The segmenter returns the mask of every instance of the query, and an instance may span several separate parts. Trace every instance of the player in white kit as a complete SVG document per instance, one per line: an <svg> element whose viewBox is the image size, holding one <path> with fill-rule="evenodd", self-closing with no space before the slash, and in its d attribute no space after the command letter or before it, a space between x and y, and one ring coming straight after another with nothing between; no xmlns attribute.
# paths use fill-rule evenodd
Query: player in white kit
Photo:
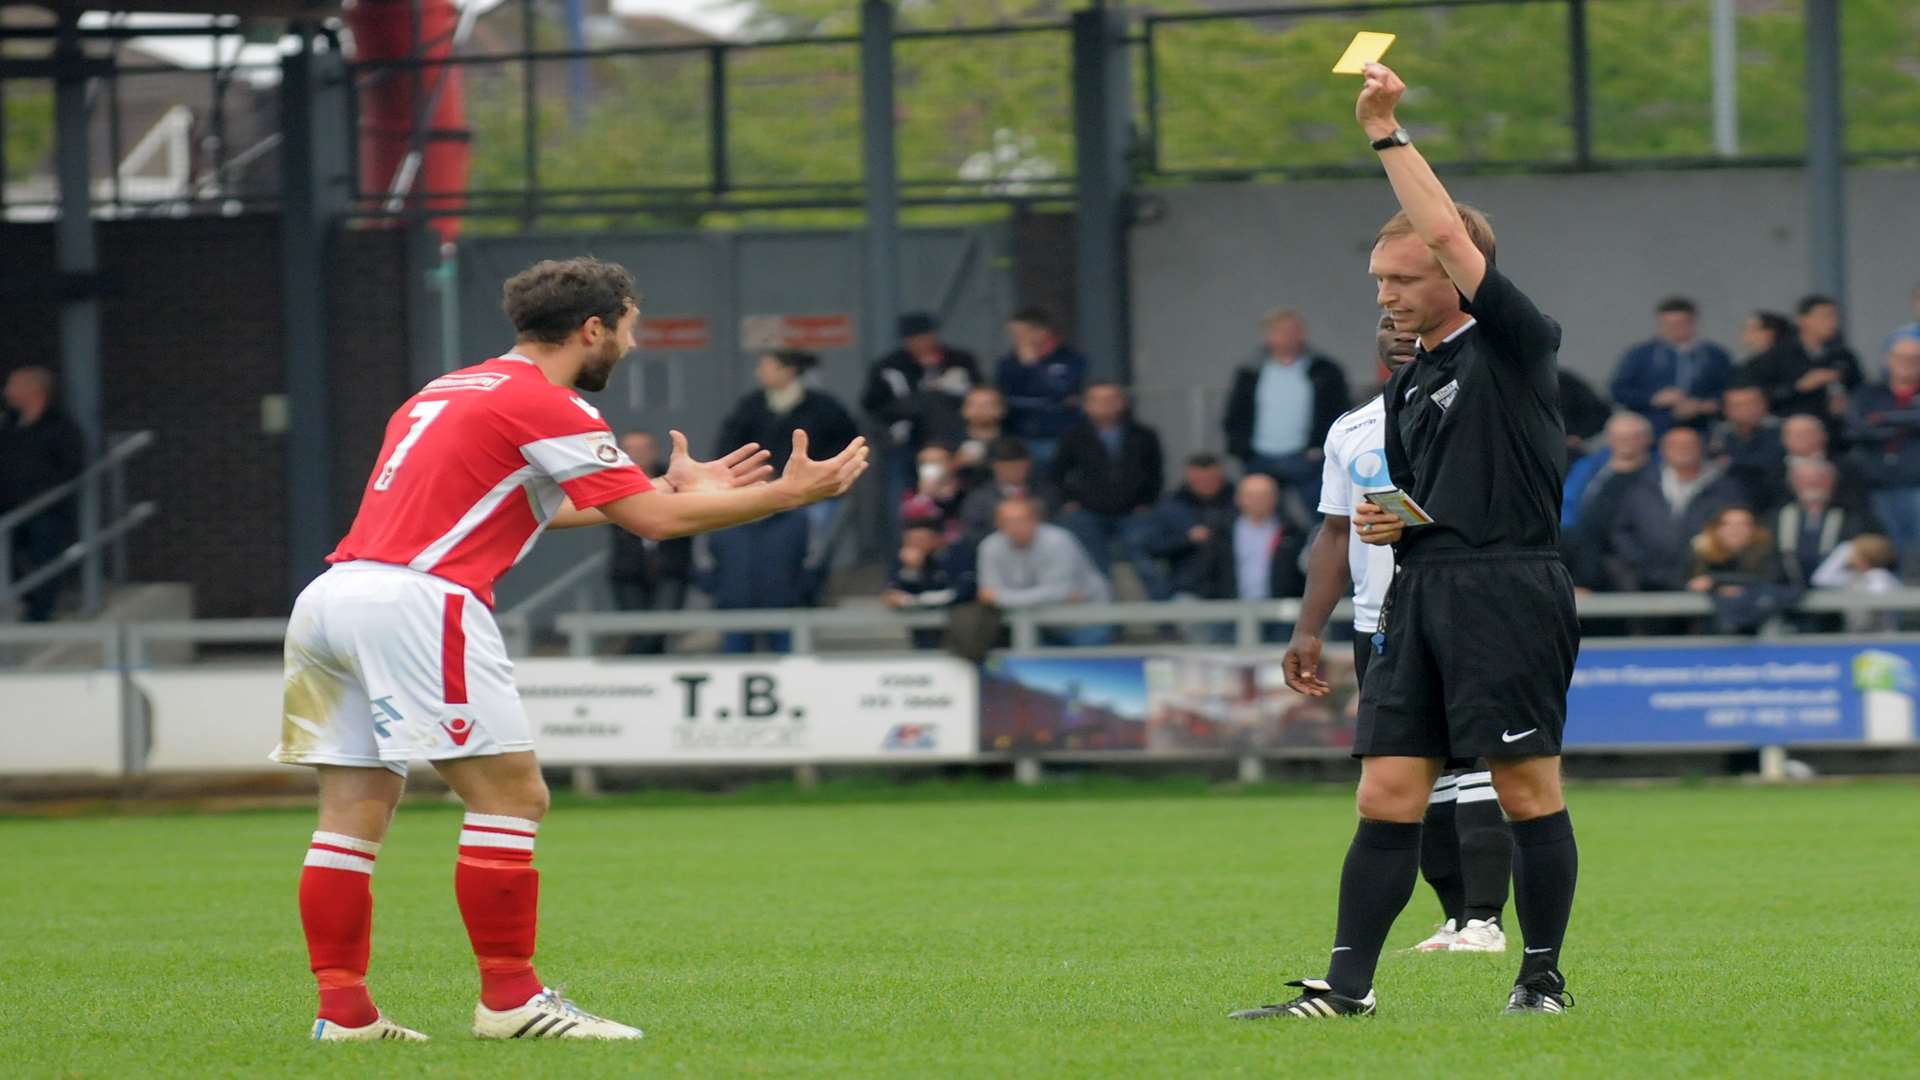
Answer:
<svg viewBox="0 0 1920 1080"><path fill-rule="evenodd" d="M1289 687L1312 696L1323 696L1329 689L1318 673L1325 625L1348 576L1353 586L1355 679L1363 681L1369 662L1385 643L1379 639L1382 606L1395 569L1391 546L1363 544L1350 530L1350 516L1369 492L1391 489L1384 449L1384 401L1377 397L1337 419L1326 437L1320 510L1325 517L1309 556L1309 580L1298 625L1283 662ZM1460 762L1459 767L1438 779L1430 799L1421 838L1421 871L1441 901L1444 919L1434 933L1414 947L1419 951L1502 952L1506 945L1500 919L1507 898L1512 840L1486 770L1471 770L1472 762ZM1413 359L1418 344L1414 334L1396 332L1384 315L1377 334L1378 356L1391 370Z"/></svg>
<svg viewBox="0 0 1920 1080"><path fill-rule="evenodd" d="M380 1015L366 986L372 917L371 876L412 758L428 759L466 805L454 875L456 896L482 982L472 1028L478 1038L635 1039L640 1029L588 1014L542 983L533 969L539 878L531 863L548 796L503 641L491 613L495 583L549 529L612 523L653 540L689 535L748 522L843 494L867 466L862 438L831 459L812 460L800 431L784 474L768 483L767 452L751 444L713 462L694 462L674 431L674 459L664 476L649 478L622 452L600 413L575 392L602 390L635 339L638 289L624 267L585 258L538 263L505 283L503 306L518 335L511 352L432 380L394 413L350 531L294 606L285 643L285 709L275 761L314 767L319 774L320 818L304 863L298 901L320 1001L311 1037L331 1041L420 1040L426 1037Z"/></svg>

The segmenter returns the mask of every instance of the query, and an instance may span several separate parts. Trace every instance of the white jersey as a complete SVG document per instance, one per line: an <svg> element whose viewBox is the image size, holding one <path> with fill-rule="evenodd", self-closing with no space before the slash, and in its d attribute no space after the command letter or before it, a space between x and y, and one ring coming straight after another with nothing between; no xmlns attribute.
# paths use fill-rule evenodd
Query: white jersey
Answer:
<svg viewBox="0 0 1920 1080"><path fill-rule="evenodd" d="M1330 429L1324 445L1324 460L1319 512L1328 515L1351 517L1367 493L1392 489L1384 448L1384 427L1386 416L1383 399L1378 397L1339 418ZM1350 532L1348 554L1354 594L1354 626L1357 632L1370 634L1378 628L1381 607L1393 574L1394 556L1390 546L1362 544L1357 532Z"/></svg>

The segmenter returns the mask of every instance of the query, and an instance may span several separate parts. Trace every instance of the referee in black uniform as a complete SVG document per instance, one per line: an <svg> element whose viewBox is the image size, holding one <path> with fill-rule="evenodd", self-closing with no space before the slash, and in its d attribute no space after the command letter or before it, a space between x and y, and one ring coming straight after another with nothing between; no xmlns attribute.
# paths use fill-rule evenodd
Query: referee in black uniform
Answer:
<svg viewBox="0 0 1920 1080"><path fill-rule="evenodd" d="M1380 641L1362 689L1354 754L1363 761L1357 801L1360 820L1341 875L1336 941L1326 978L1298 980L1295 1000L1233 1014L1238 1018L1359 1016L1374 1012L1373 974L1387 933L1414 890L1427 797L1446 759L1485 757L1514 836L1514 899L1524 943L1522 966L1505 1011L1560 1014L1571 1003L1558 961L1574 893L1578 856L1559 781L1561 739L1578 638L1572 583L1557 553L1560 502L1566 468L1556 371L1561 329L1494 267L1494 236L1483 214L1454 202L1394 117L1406 85L1385 65L1371 64L1355 109L1403 209L1381 228L1369 262L1381 306L1398 328L1419 334L1421 350L1387 382L1385 437L1390 477L1435 519L1431 525L1405 530L1396 516L1367 505L1352 517L1365 542L1395 545L1397 570L1383 610Z"/></svg>

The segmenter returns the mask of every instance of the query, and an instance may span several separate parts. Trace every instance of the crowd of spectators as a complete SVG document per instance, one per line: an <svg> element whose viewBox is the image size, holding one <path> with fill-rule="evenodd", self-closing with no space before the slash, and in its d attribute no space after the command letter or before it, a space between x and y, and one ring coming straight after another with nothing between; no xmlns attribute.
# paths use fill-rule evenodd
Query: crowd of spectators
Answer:
<svg viewBox="0 0 1920 1080"><path fill-rule="evenodd" d="M1234 372L1219 438L1229 457L1195 452L1180 465L1177 487L1163 491L1169 468L1158 432L1135 415L1126 387L1089 376L1089 360L1064 339L1046 311L1025 307L1008 322L1009 350L989 367L942 339L935 318L919 312L899 319L900 347L873 362L859 404L883 454L884 498L898 536L882 599L896 610L993 611L1110 600L1122 566L1138 584L1122 594L1164 599L1272 599L1302 594L1304 553L1315 526L1326 431L1356 400L1342 364L1311 345L1303 315L1283 308L1266 315L1252 360ZM1563 507L1563 555L1581 591L1694 591L1716 598L1715 627L1747 630L1780 613L1806 588L1895 588L1920 542L1920 290L1915 290L1915 321L1886 337L1876 365L1864 365L1842 336L1838 305L1823 295L1802 298L1792 316L1757 310L1745 322L1739 355L1701 335L1696 304L1676 296L1655 306L1653 336L1623 349L1604 396L1564 367L1559 380L1570 464ZM716 538L692 557L622 538L615 564L635 607L676 603L703 566L716 570L718 607L780 607L816 603L823 574L812 558L833 509L817 517L788 515ZM806 427L819 454L836 452L856 431L855 419L832 397L805 385L810 355L773 352L759 362L760 391L743 398L723 426L721 449L756 440L781 455L796 427ZM1114 640L1114 627L1053 627L1047 640L1086 645ZM1791 616L1808 630L1870 625L1874 617ZM1616 624L1621 630L1680 630L1695 624L1648 620ZM1230 640L1231 626L1180 630L1193 641ZM772 635L729 639L732 649L783 645ZM914 641L932 647L943 632L920 627ZM655 650L658 641L637 638L635 651Z"/></svg>

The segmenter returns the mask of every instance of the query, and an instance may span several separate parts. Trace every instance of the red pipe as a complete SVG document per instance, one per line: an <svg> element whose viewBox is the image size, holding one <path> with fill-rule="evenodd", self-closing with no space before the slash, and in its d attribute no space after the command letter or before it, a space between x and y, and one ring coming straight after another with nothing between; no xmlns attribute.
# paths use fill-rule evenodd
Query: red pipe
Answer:
<svg viewBox="0 0 1920 1080"><path fill-rule="evenodd" d="M423 158L404 203L408 208L457 209L465 204L461 196L442 194L421 197L414 192L449 193L467 189L471 151L465 110L462 71L459 65L431 64L418 68L387 68L363 77L360 101L361 190L370 196L383 198L413 142L416 114L422 100L432 99ZM458 13L450 0L418 0L418 18L413 0L355 0L345 11L357 61L408 59L444 60L451 55ZM437 217L430 221L444 243L453 243L461 227L459 217Z"/></svg>

